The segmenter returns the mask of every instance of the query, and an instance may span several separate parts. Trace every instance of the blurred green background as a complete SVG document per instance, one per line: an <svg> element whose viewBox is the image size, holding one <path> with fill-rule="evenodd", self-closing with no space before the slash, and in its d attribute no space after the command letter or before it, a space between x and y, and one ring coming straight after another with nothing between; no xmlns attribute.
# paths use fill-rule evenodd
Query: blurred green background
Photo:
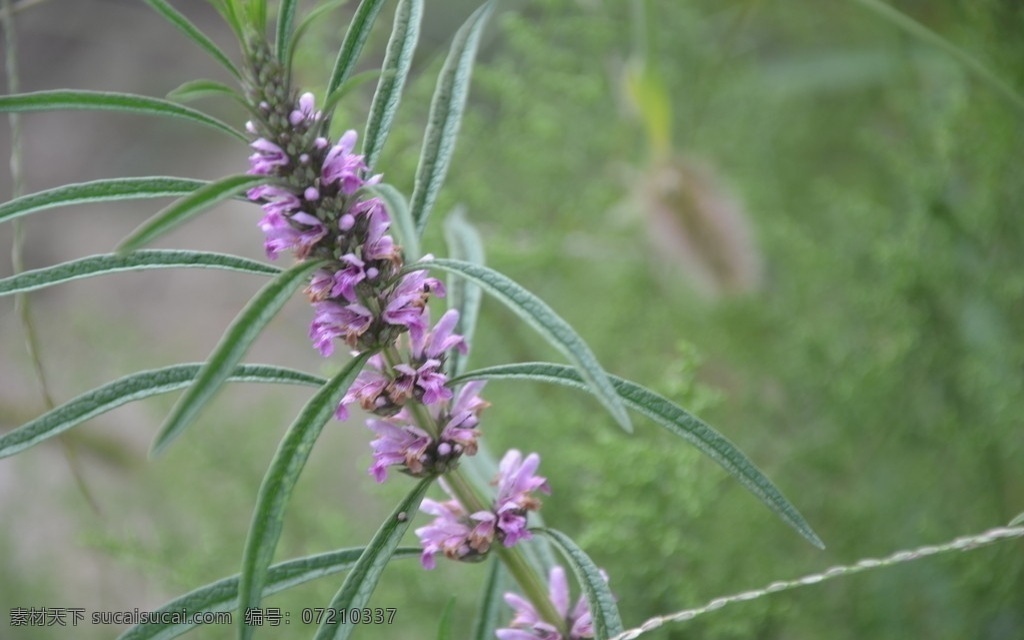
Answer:
<svg viewBox="0 0 1024 640"><path fill-rule="evenodd" d="M484 431L492 448L537 450L554 490L543 511L548 523L574 536L609 573L626 625L786 578L998 526L1024 511L1024 334L1024 187L1018 159L1024 138L1024 110L949 55L856 2L758 1L651 3L646 14L628 2L526 0L503 3L484 39L459 146L425 246L441 255L440 215L461 203L484 237L489 263L540 295L580 331L609 370L651 386L698 413L740 446L788 494L829 547L813 550L717 467L639 416L636 436L624 436L594 401L573 391L511 382L490 384ZM0 607L81 605L91 610L151 609L177 594L236 571L256 489L279 437L309 391L237 386L228 390L203 422L160 459L146 462L145 448L173 397L128 406L79 429L73 441L99 513L84 504L58 446L50 443L0 463ZM1015 541L964 554L947 555L743 603L647 634L648 638L964 638L1024 638L1024 543ZM59 287L33 296L46 367L59 401L136 370L203 358L259 283L245 275L159 272ZM162 94L196 75L220 73L159 19L135 2L53 0L19 14L23 90L68 86ZM86 113L24 116L27 190L102 177L167 174L208 178L244 170L246 151L171 124ZM401 479L379 487L367 476L369 434L355 421L325 430L290 509L279 559L363 543L407 488ZM1013 0L903 0L892 4L1024 92L1024 6ZM454 595L457 628L468 630L485 567L445 563L428 575L413 560L389 568L373 605L399 608L395 626L359 630L365 638L433 638L439 612ZM434 78L451 35L475 3L429 2L417 67L380 168L399 187L410 188ZM26 224L30 268L105 251L158 207L137 204L38 214ZM0 429L12 428L43 411L11 299L0 299ZM261 255L257 208L232 205L167 238L164 244ZM471 365L558 358L499 305L485 301ZM309 310L297 299L259 342L250 359L327 371L305 340ZM352 8L348 5L316 28L302 56L301 78L319 93ZM328 578L267 602L291 613L327 602L342 579ZM3 638L108 638L113 628L4 630ZM232 51L227 32L202 2L176 2ZM391 8L382 15L364 67L380 62ZM369 89L343 107L356 129L369 103ZM266 637L305 638L312 631L294 623ZM209 108L232 122L243 118L230 104ZM229 638L231 630L209 627L190 637ZM11 246L10 224L0 229L0 249Z"/></svg>

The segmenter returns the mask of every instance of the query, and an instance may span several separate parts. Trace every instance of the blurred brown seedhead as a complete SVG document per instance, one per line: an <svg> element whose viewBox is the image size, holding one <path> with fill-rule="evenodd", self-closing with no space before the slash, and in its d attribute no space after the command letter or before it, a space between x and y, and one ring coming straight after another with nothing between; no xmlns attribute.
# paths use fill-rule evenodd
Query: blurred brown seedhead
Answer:
<svg viewBox="0 0 1024 640"><path fill-rule="evenodd" d="M759 289L762 279L761 258L748 217L740 200L723 185L711 166L695 158L679 155L673 155L654 162L645 172L643 179L637 183L634 199L644 218L650 241L659 263L677 265L688 277L696 290L712 297L748 293Z"/></svg>

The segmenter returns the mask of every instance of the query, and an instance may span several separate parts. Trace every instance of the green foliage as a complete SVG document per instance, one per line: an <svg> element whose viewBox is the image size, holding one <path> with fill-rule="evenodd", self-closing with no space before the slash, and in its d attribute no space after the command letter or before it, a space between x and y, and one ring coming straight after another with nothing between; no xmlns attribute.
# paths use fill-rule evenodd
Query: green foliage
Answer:
<svg viewBox="0 0 1024 640"><path fill-rule="evenodd" d="M689 293L676 265L650 251L630 192L640 188L646 154L640 129L620 111L616 78L629 37L613 27L628 19L624 9L538 1L502 17L502 44L475 73L474 104L462 128L475 143L454 156L448 191L465 204L487 239L489 262L546 299L601 353L604 366L638 380L658 380L666 345L683 336L704 354L699 378L727 399L705 415L787 491L830 547L824 557L806 553L694 457L657 436L628 439L590 425L597 418L582 407L560 408L558 392L489 386L495 437L516 444L555 438L546 460L559 456L559 469L546 469L554 486L577 480L572 497L551 496L548 510L610 574L627 623L818 567L1007 522L1020 508L1022 479L1016 419L1024 409L1019 374L1024 346L1013 319L1021 314L1024 231L1016 214L1024 201L1013 158L1022 141L1019 116L1000 95L974 83L952 58L907 39L856 6L809 12L810 3L713 10L709 3L651 4L654 44L672 97L677 148L713 163L744 198L768 268L761 292L711 303ZM991 628L1021 629L1022 560L1008 548L939 561L749 603L649 637L983 637ZM971 53L1012 86L1022 86L1019 12L994 1L967 9L940 2L925 13L906 3L896 6ZM537 358L537 347L486 305L480 322L503 328L500 341L479 333L473 355L496 363ZM836 65L813 75L807 64L821 59ZM683 397L678 403L701 413L701 401ZM599 304L628 313L590 313ZM518 409L503 415L505 401Z"/></svg>
<svg viewBox="0 0 1024 640"><path fill-rule="evenodd" d="M247 609L260 606L264 586L269 579L269 567L281 535L286 510L299 477L323 428L333 415L341 399L372 354L366 351L350 360L337 374L324 384L303 408L285 435L261 483L243 555L239 586L237 622L240 638L250 638L255 630L246 622L244 614ZM362 560L373 546L372 542L357 561L354 571L365 571ZM392 553L398 544L397 538L389 548Z"/></svg>
<svg viewBox="0 0 1024 640"><path fill-rule="evenodd" d="M311 260L294 266L263 287L237 316L198 373L194 382L178 400L154 441L151 450L151 455L158 455L189 426L196 420L201 410L216 394L268 323L300 287L305 284L308 276L320 265L319 261Z"/></svg>
<svg viewBox="0 0 1024 640"><path fill-rule="evenodd" d="M0 206L0 222L11 220L34 212L52 208L97 202L111 202L126 199L139 199L186 195L209 183L202 181L189 179L165 177L142 177L92 181L87 183L70 184L13 199Z"/></svg>
<svg viewBox="0 0 1024 640"><path fill-rule="evenodd" d="M538 532L553 541L566 560L582 589L586 598L592 616L595 638L599 640L605 640L623 631L622 625L615 599L599 569L590 558L570 537L559 531L552 529L539 529Z"/></svg>
<svg viewBox="0 0 1024 640"><path fill-rule="evenodd" d="M242 175L229 176L205 185L164 209L142 224L119 244L118 250L123 253L132 251L140 248L220 203L243 193L255 186L266 181L264 176Z"/></svg>
<svg viewBox="0 0 1024 640"><path fill-rule="evenodd" d="M232 127L204 113L168 101L146 96L110 92L54 90L22 94L0 96L0 112L21 112L67 110L107 110L157 116L164 116L181 119L209 127L245 141L245 136Z"/></svg>
<svg viewBox="0 0 1024 640"><path fill-rule="evenodd" d="M449 163L454 150L469 90L470 80L475 62L481 34L493 9L494 1L489 0L471 15L455 35L436 84L433 96L410 201L410 211L418 232L422 235L433 206L447 175Z"/></svg>
<svg viewBox="0 0 1024 640"><path fill-rule="evenodd" d="M423 10L422 0L402 0L396 10L392 34L382 66L382 75L372 102L363 140L364 160L371 171L375 165L392 126L411 65L418 40Z"/></svg>
<svg viewBox="0 0 1024 640"><path fill-rule="evenodd" d="M815 546L824 549L824 544L796 509L752 462L731 442L697 417L661 395L633 382L614 376L609 376L612 385L626 407L644 414L674 434L686 440L736 478L761 501ZM521 379L565 385L594 392L577 370L563 365L536 362L496 366L470 372L459 378L453 378L454 383L462 380Z"/></svg>
<svg viewBox="0 0 1024 640"><path fill-rule="evenodd" d="M267 574L267 583L263 590L264 597L292 588L305 582L351 569L364 552L363 547L324 553L288 561L269 567ZM160 607L156 612L172 612L184 610L192 612L207 612L230 611L238 606L238 594L239 576L236 575L199 588ZM151 622L134 626L121 635L117 640L161 640L177 637L196 627L194 623L173 623ZM420 552L418 548L395 549L393 559L418 557Z"/></svg>
<svg viewBox="0 0 1024 640"><path fill-rule="evenodd" d="M106 254L88 257L40 269L24 272L0 280L0 296L31 291L83 278L120 272L164 268L197 268L220 269L263 275L277 275L281 270L263 263L236 256L212 252L161 250L145 250L128 253Z"/></svg>
<svg viewBox="0 0 1024 640"><path fill-rule="evenodd" d="M607 374L601 367L592 351L572 327L560 317L545 303L530 292L500 273L480 265L449 259L437 259L421 264L466 278L503 303L575 364L581 377L601 403L606 407L622 428L628 432L632 432L632 425L623 405Z"/></svg>
<svg viewBox="0 0 1024 640"><path fill-rule="evenodd" d="M407 207L400 189L380 186L414 257L431 208L464 202L483 232L495 270L483 267L476 232L455 218L446 227L452 259L431 264L473 282L452 295L472 329L481 286L510 306L572 359L584 377L558 364L519 372L587 384L626 425L621 397L674 431L632 437L594 426L607 418L553 389L489 385L488 439L518 446L539 441L554 493L546 513L578 543L554 534L597 612L599 638L620 630L612 592L631 622L822 565L692 451L679 448L676 435L690 439L813 542L821 542L780 491L730 442L676 405L705 413L777 478L830 542L829 557L847 560L1009 521L1023 500L1019 441L1024 343L1017 328L1024 292L1024 228L1017 215L1024 198L1015 170L1023 135L1018 111L1023 14L995 0L958 8L940 2L928 11L861 0L874 14L847 5L822 10L808 0L789 5L652 3L643 48L658 83L639 87L657 133L647 144L621 106L624 61L641 47L626 37L627 5L536 0L502 16L502 44L477 73L476 100L462 129L475 144L455 147L470 71L491 2L474 14L458 34L440 75L411 68L419 2L401 3L364 140L372 164L379 152L390 182L414 193ZM773 599L767 598L648 637L997 637L1023 628L1024 561L1010 550L997 549ZM641 235L659 198L655 158L671 154L686 162L698 157L742 194L767 274L744 294L701 299L687 286L676 256L655 253ZM287 270L261 292L232 325L208 363L136 374L92 391L0 438L0 455L22 449L127 402L195 383L174 409L156 448L178 433L226 380L255 379L309 383L314 377L278 369L236 367L263 327L316 264ZM282 537L285 506L325 421L361 364L358 359L324 386L293 424L263 481L239 578L238 616L274 583L273 551L302 543ZM0 220L63 204L184 194L156 231L249 185L144 178L74 185L29 196L0 207ZM242 258L139 252L122 256L96 256L1 280L0 288L23 291L102 272L184 264L259 271ZM0 111L97 108L177 116L241 135L205 114L140 95L44 92L0 97ZM335 598L333 606L363 606L406 528L428 482L423 482L382 527ZM486 366L534 359L544 347L507 317L485 306L473 353ZM351 77L383 2L361 2L331 75L325 113L360 83ZM395 566L397 581L382 585L384 599L414 593L412 611L434 618L444 604L443 638L467 615L450 595L420 588ZM261 445L247 434L236 442L211 436L205 455L239 471L238 488L262 472L246 456ZM239 34L245 20L266 31L266 0L230 0L215 3ZM289 62L307 21L293 29L297 3L285 1L278 18L276 55ZM306 517L320 507L290 508L321 542L357 523ZM502 617L495 570L475 634L487 634ZM149 3L220 61L224 55L162 0ZM656 392L608 377L580 336L586 336L610 368L655 383ZM201 569L165 561L163 569L190 586L210 580ZM205 541L170 518L170 537L189 548ZM413 113L404 121L393 118L408 73ZM703 367L685 342L666 370L667 348L681 336L702 347ZM414 155L424 119L430 122L417 167ZM224 92L213 85L192 85L183 95ZM217 514L217 495L191 508ZM599 565L612 576L611 593L596 576ZM463 566L452 581L484 578ZM349 628L321 630L321 637L344 637ZM434 227L423 246L438 246ZM726 247L714 260L735 260Z"/></svg>
<svg viewBox="0 0 1024 640"><path fill-rule="evenodd" d="M240 78L241 74L227 56L204 34L189 20L164 0L143 0L195 43L202 48L236 78Z"/></svg>
<svg viewBox="0 0 1024 640"><path fill-rule="evenodd" d="M129 375L81 395L12 431L0 436L0 458L13 455L46 439L57 435L77 425L125 404L159 394L171 392L190 385L204 366L197 364L184 364ZM322 379L299 371L262 365L241 365L230 373L226 381L269 382L291 384L319 385L325 383Z"/></svg>
<svg viewBox="0 0 1024 640"><path fill-rule="evenodd" d="M420 481L404 500L400 502L384 522L353 567L341 588L329 605L330 609L341 610L361 609L366 606L400 541L412 522L410 515L416 513L427 490L433 482L434 478L427 478ZM332 620L325 620L316 633L315 640L346 640L357 625L350 620L339 617Z"/></svg>

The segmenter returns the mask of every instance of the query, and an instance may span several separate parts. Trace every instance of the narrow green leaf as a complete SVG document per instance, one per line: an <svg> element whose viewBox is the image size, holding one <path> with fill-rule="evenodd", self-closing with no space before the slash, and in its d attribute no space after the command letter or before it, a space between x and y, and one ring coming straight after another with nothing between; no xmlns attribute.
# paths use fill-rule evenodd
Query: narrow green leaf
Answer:
<svg viewBox="0 0 1024 640"><path fill-rule="evenodd" d="M454 623L453 614L456 598L453 594L448 601L440 616L437 640L454 640Z"/></svg>
<svg viewBox="0 0 1024 640"><path fill-rule="evenodd" d="M147 250L126 254L100 254L40 269L23 272L0 280L0 296L31 291L83 278L127 271L166 268L205 268L222 269L262 275L277 275L280 269L247 258L212 252Z"/></svg>
<svg viewBox="0 0 1024 640"><path fill-rule="evenodd" d="M267 25L267 0L249 0L248 5L248 12L251 22L258 34L265 33Z"/></svg>
<svg viewBox="0 0 1024 640"><path fill-rule="evenodd" d="M143 0L155 10L213 57L218 62L223 66L236 78L241 78L241 74L230 60L216 44L183 15L171 6L164 0Z"/></svg>
<svg viewBox="0 0 1024 640"><path fill-rule="evenodd" d="M381 183L368 188L372 194L382 199L394 225L393 229L397 233L399 242L403 249L405 260L411 262L418 260L421 256L418 236L415 230L405 197L391 184Z"/></svg>
<svg viewBox="0 0 1024 640"><path fill-rule="evenodd" d="M493 640L502 609L503 595L505 590L506 574L503 563L494 558L490 563L490 569L486 582L482 591L480 605L475 618L470 640Z"/></svg>
<svg viewBox="0 0 1024 640"><path fill-rule="evenodd" d="M377 70L369 70L360 73L347 79L342 85L333 92L327 96L322 109L325 118L329 118L340 101L343 98L356 88L373 78L381 76L381 72Z"/></svg>
<svg viewBox="0 0 1024 640"><path fill-rule="evenodd" d="M107 179L83 183L75 183L23 196L0 205L0 223L38 211L64 206L132 199L142 199L186 195L208 184L204 181L170 177L139 177L135 178Z"/></svg>
<svg viewBox="0 0 1024 640"><path fill-rule="evenodd" d="M423 232L432 207L445 178L456 140L468 92L472 69L481 33L494 5L490 0L474 12L456 34L443 67L440 73L431 104L428 122L415 179L410 207L419 235Z"/></svg>
<svg viewBox="0 0 1024 640"><path fill-rule="evenodd" d="M365 607L399 542L410 525L423 497L434 478L427 478L420 481L410 494L401 502L379 529L355 565L348 574L345 581L329 606L334 609L345 609L349 610ZM314 640L344 640L349 636L354 627L350 619L336 618L332 625L325 621L314 636Z"/></svg>
<svg viewBox="0 0 1024 640"><path fill-rule="evenodd" d="M158 455L195 420L201 410L213 397L266 325L315 269L321 265L320 261L309 261L298 264L283 272L259 291L234 320L196 377L195 381L179 399L164 423L151 448L151 456Z"/></svg>
<svg viewBox="0 0 1024 640"><path fill-rule="evenodd" d="M1008 527L1013 527L1020 526L1024 525L1024 512L1019 514L1013 519L1012 519L1008 525Z"/></svg>
<svg viewBox="0 0 1024 640"><path fill-rule="evenodd" d="M413 264L405 268L409 271L419 269L438 269L461 276L479 285L509 308L570 359L577 367L597 398L609 411L624 430L632 433L632 425L620 398L609 378L588 346L572 327L539 298L504 275L486 267L461 261L445 259L434 259Z"/></svg>
<svg viewBox="0 0 1024 640"><path fill-rule="evenodd" d="M268 577L268 572L283 526L284 513L294 488L316 441L324 426L333 415L341 399L372 353L366 352L354 358L316 393L303 408L283 438L265 475L259 491L244 551L240 575L237 622L240 640L251 638L254 629L245 624L244 613L246 609L259 606L261 596Z"/></svg>
<svg viewBox="0 0 1024 640"><path fill-rule="evenodd" d="M276 50L279 61L285 64L288 60L289 44L293 32L295 13L297 6L297 0L281 0L278 12L278 17L276 33Z"/></svg>
<svg viewBox="0 0 1024 640"><path fill-rule="evenodd" d="M366 41L376 19L384 3L384 0L363 0L357 8L343 42L333 69L327 91L328 96L343 84L351 73Z"/></svg>
<svg viewBox="0 0 1024 640"><path fill-rule="evenodd" d="M187 102L208 97L228 97L245 106L245 102L241 95L234 89L222 83L207 79L198 79L184 83L167 94L167 99L179 102Z"/></svg>
<svg viewBox="0 0 1024 640"><path fill-rule="evenodd" d="M479 235L474 226L466 220L464 207L459 206L444 221L444 232L450 258L482 266L485 262L483 245ZM471 348L483 292L479 286L453 275L449 275L447 286L447 296L449 307L458 310L460 315L455 331L462 336ZM448 356L448 368L452 375L457 376L465 370L467 358L456 349L452 349Z"/></svg>
<svg viewBox="0 0 1024 640"><path fill-rule="evenodd" d="M586 553L570 538L563 533L549 528L532 529L533 531L544 535L554 542L568 562L586 598L591 615L596 640L605 640L622 632L623 628L615 599L600 571Z"/></svg>
<svg viewBox="0 0 1024 640"><path fill-rule="evenodd" d="M676 435L680 436L718 464L782 519L816 547L824 548L824 544L799 512L770 480L730 441L710 426L661 395L633 382L611 375L611 382L627 406L647 416ZM580 374L573 368L558 364L535 362L490 367L471 372L451 380L450 385L470 380L501 379L525 379L555 383L590 391Z"/></svg>
<svg viewBox="0 0 1024 640"><path fill-rule="evenodd" d="M263 598L321 577L332 575L349 570L363 552L364 548L348 548L287 561L270 567L268 571L266 584L263 590ZM207 612L223 612L237 609L239 576L236 574L192 591L161 606L155 613L187 611L193 614ZM177 623L152 622L131 627L119 636L117 640L168 640L181 636L199 625L187 622ZM415 547L404 547L396 550L393 558L398 559L418 557L422 550Z"/></svg>
<svg viewBox="0 0 1024 640"><path fill-rule="evenodd" d="M65 90L56 90L0 96L0 112L52 111L65 109L110 110L148 115L167 116L182 119L213 128L243 141L248 141L245 135L225 123L202 112L165 100L140 95L108 92Z"/></svg>
<svg viewBox="0 0 1024 640"><path fill-rule="evenodd" d="M11 456L106 412L131 402L184 388L190 385L202 367L202 363L192 363L139 372L116 380L78 396L20 427L0 436L0 458ZM233 370L227 379L228 382L261 382L321 386L325 381L321 378L290 369L264 365L240 365Z"/></svg>
<svg viewBox="0 0 1024 640"><path fill-rule="evenodd" d="M294 55L299 43L311 25L316 23L322 19L326 13L339 7L345 4L346 0L331 0L333 1L321 3L317 6L305 16L295 29L293 34L288 43L288 50L285 65L290 70L293 66Z"/></svg>
<svg viewBox="0 0 1024 640"><path fill-rule="evenodd" d="M392 32L385 55L382 69L385 73L378 84L371 106L363 143L363 150L366 163L371 169L375 166L388 135L397 110L412 61L418 38L423 10L423 0L401 0L396 10Z"/></svg>
<svg viewBox="0 0 1024 640"><path fill-rule="evenodd" d="M119 244L118 252L126 252L138 249L162 235L176 228L217 204L238 195L267 180L266 176L241 174L226 177L205 185L160 211L141 225Z"/></svg>

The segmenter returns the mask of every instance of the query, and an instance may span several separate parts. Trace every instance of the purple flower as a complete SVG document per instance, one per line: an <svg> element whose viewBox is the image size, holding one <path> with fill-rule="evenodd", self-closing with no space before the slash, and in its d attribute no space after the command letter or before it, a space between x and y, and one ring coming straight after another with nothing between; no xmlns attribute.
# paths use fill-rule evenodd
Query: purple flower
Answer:
<svg viewBox="0 0 1024 640"><path fill-rule="evenodd" d="M331 297L343 297L350 302L356 302L355 286L366 279L367 275L364 269L365 263L354 254L350 253L343 256L340 261L346 265L345 267L334 274L334 285L331 291Z"/></svg>
<svg viewBox="0 0 1024 640"><path fill-rule="evenodd" d="M420 510L436 517L429 525L414 530L423 547L421 563L425 569L433 569L435 565L434 556L440 553L453 560L472 561L481 559L489 550L494 539L493 514L486 512L480 512L469 515L458 501L454 500L439 502L429 499L423 499ZM449 490L442 480L440 484L444 490L450 494Z"/></svg>
<svg viewBox="0 0 1024 640"><path fill-rule="evenodd" d="M289 117L289 121L292 126L297 126L301 123L311 124L320 118L321 113L314 110L315 104L315 99L312 93L307 92L301 95L296 109L292 111Z"/></svg>
<svg viewBox="0 0 1024 640"><path fill-rule="evenodd" d="M327 228L319 219L305 212L296 212L289 218L275 211L270 211L261 219L259 226L266 236L265 243L266 256L271 259L276 259L281 252L293 248L300 257L307 255L314 245L322 239L327 233Z"/></svg>
<svg viewBox="0 0 1024 640"><path fill-rule="evenodd" d="M387 467L398 466L402 472L415 477L422 477L442 473L453 466L463 454L476 454L478 432L474 430L454 430L442 429L440 438L435 438L415 424L406 407L388 418L379 419L375 418L367 420L367 426L377 434L377 438L371 443L375 460L369 471L380 483L387 477ZM365 387L371 387L378 383L368 376L365 380ZM374 390L365 388L354 392L356 397L365 392L369 394ZM383 396L378 396L378 402Z"/></svg>
<svg viewBox="0 0 1024 640"><path fill-rule="evenodd" d="M397 264L401 261L401 255L391 236L385 234L390 226L390 219L381 201L375 197L358 203L351 210L354 215L362 213L368 217L368 224L367 237L363 247L363 256L368 260L382 260Z"/></svg>
<svg viewBox="0 0 1024 640"><path fill-rule="evenodd" d="M253 201L264 200L263 208L266 213L276 213L287 216L301 208L301 202L295 194L285 188L275 185L259 185L247 191L247 197Z"/></svg>
<svg viewBox="0 0 1024 640"><path fill-rule="evenodd" d="M322 301L330 297L330 292L334 285L334 274L330 271L326 269L318 269L313 275L310 282L305 291L312 302L317 302Z"/></svg>
<svg viewBox="0 0 1024 640"><path fill-rule="evenodd" d="M384 374L385 364L381 355L377 354L368 359L368 366L361 371L342 399L334 416L339 420L345 420L349 417L347 407L358 402L364 411L373 412L381 410L389 402L385 394L388 386L391 382L390 378Z"/></svg>
<svg viewBox="0 0 1024 640"><path fill-rule="evenodd" d="M369 419L366 425L378 435L371 443L374 461L369 471L379 483L387 479L387 467L400 465L413 476L423 476L427 465L431 461L428 455L428 450L434 442L430 435L418 427L404 422L399 414L393 419Z"/></svg>
<svg viewBox="0 0 1024 640"><path fill-rule="evenodd" d="M424 270L408 273L392 290L389 294L382 318L387 324L404 326L412 330L426 331L426 327L422 312L427 302L430 292L440 297L444 297L445 291L443 284L435 278L429 277Z"/></svg>
<svg viewBox="0 0 1024 640"><path fill-rule="evenodd" d="M341 338L351 347L355 347L358 340L369 328L373 320L373 314L365 307L356 303L345 305L330 301L314 302L315 315L309 331L309 335L318 351L326 358L334 352L334 340Z"/></svg>
<svg viewBox="0 0 1024 640"><path fill-rule="evenodd" d="M436 517L432 524L414 530L423 547L420 564L426 569L433 569L436 565L434 558L438 553L442 553L448 558L459 559L469 556L473 550L468 542L472 528L467 522L466 513L457 501L438 502L428 498L423 500L420 506L420 510Z"/></svg>
<svg viewBox="0 0 1024 640"><path fill-rule="evenodd" d="M514 593L505 593L505 600L514 609L514 616L510 624L511 628L498 629L495 636L500 640L578 640L594 637L592 617L585 598L581 596L570 612L569 605L570 599L569 588L564 569L558 565L551 569L549 576L549 596L555 610L565 622L565 626L569 631L568 637L563 636L559 630L549 622L542 619L532 604L524 598Z"/></svg>
<svg viewBox="0 0 1024 640"><path fill-rule="evenodd" d="M368 169L363 160L363 156L352 153L357 140L357 133L353 130L348 130L330 150L325 158L322 169L322 183L327 184L338 184L342 194L351 195L366 184L376 182L379 178L368 181L363 178Z"/></svg>
<svg viewBox="0 0 1024 640"><path fill-rule="evenodd" d="M428 333L420 330L419 326L425 326L429 324L429 310L424 306L424 321L417 325L416 330L410 330L410 345L412 357L417 361L442 357L449 350L457 347L462 354L466 354L468 349L463 337L452 332L459 320L459 312L453 309L447 311L438 321L433 330Z"/></svg>
<svg viewBox="0 0 1024 640"><path fill-rule="evenodd" d="M538 454L532 453L524 459L518 450L512 449L507 452L499 464L498 485L498 493L495 503L495 512L497 516L497 527L501 534L502 543L507 547L514 546L518 541L529 539L533 536L527 528L527 511L540 509L540 501L531 494L535 491L551 492L545 478L534 475L541 459Z"/></svg>
<svg viewBox="0 0 1024 640"><path fill-rule="evenodd" d="M524 460L518 451L510 450L499 465L499 495L492 509L467 515L466 511L456 500L440 503L425 501L422 510L437 517L433 523L416 531L424 548L422 563L428 569L433 568L435 554L442 553L455 560L476 560L490 549L496 539L508 548L530 536L527 526L527 511L539 508L540 502L528 494L534 490L547 490L546 479L533 475L540 461L538 454L531 454ZM476 452L479 433L476 429L452 427L448 425L442 431L441 441L432 450L439 461L450 455L472 454ZM430 455L426 447L423 452ZM441 484L448 491L442 479Z"/></svg>
<svg viewBox="0 0 1024 640"><path fill-rule="evenodd" d="M472 429L476 427L479 421L479 415L481 411L489 406L488 402L478 396L486 381L471 381L462 386L458 393L452 406L446 428Z"/></svg>
<svg viewBox="0 0 1024 640"><path fill-rule="evenodd" d="M250 174L259 175L270 175L274 173L277 168L289 164L289 158L283 149L276 144L264 138L258 138L249 145L256 151L249 157L250 165Z"/></svg>
<svg viewBox="0 0 1024 640"><path fill-rule="evenodd" d="M539 506L539 501L530 495L534 491L541 491L550 495L550 488L547 482L546 478L534 475L540 463L539 454L531 453L524 460L520 451L511 448L505 455L499 464L497 503L499 507L508 505L527 510L536 510Z"/></svg>

